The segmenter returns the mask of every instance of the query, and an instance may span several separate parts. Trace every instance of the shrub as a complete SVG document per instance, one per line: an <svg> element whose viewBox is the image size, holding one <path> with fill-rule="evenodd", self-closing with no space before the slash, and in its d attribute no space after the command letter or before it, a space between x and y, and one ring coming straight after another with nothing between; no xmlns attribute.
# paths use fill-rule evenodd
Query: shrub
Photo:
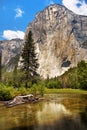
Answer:
<svg viewBox="0 0 87 130"><path fill-rule="evenodd" d="M46 84L46 87L51 89L52 88L62 88L62 85L60 81L54 79L50 79Z"/></svg>
<svg viewBox="0 0 87 130"><path fill-rule="evenodd" d="M43 82L39 82L38 85L38 91L41 96L43 96L45 91L45 83Z"/></svg>
<svg viewBox="0 0 87 130"><path fill-rule="evenodd" d="M31 88L31 92L35 97L37 95L38 91L37 84L33 84Z"/></svg>
<svg viewBox="0 0 87 130"><path fill-rule="evenodd" d="M20 87L19 90L20 95L26 95L27 93L27 91L25 87Z"/></svg>
<svg viewBox="0 0 87 130"><path fill-rule="evenodd" d="M2 101L7 100L11 100L14 96L13 88L11 87L7 87L3 85L1 86L0 84L0 100L4 100Z"/></svg>

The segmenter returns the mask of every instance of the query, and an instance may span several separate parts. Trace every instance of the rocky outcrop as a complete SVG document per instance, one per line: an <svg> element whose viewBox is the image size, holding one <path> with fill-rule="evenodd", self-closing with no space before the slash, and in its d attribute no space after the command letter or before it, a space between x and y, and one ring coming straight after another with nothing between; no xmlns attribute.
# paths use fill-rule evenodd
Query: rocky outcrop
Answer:
<svg viewBox="0 0 87 130"><path fill-rule="evenodd" d="M27 28L25 38L26 39L30 29L33 33L33 36L34 40L36 43L36 50L38 54L38 58L39 66L38 72L43 78L47 78L49 75L49 78L61 75L62 74L71 67L72 67L76 66L79 61L83 60L87 61L87 43L86 45L87 37L87 17L78 15L75 14L63 6L55 4L53 5L51 5L44 10L38 13L35 18L33 22L31 22Z"/></svg>
<svg viewBox="0 0 87 130"><path fill-rule="evenodd" d="M13 106L22 104L26 103L37 102L38 100L38 98L33 96L32 94L28 94L30 95L20 96L16 96L13 100L9 101L8 101L4 104L8 107L13 107Z"/></svg>
<svg viewBox="0 0 87 130"><path fill-rule="evenodd" d="M16 63L19 59L18 60L21 51L22 43L23 45L23 40L19 39L15 39L11 40L6 40L0 41L0 50L2 50L2 65L6 67L8 71L12 71L13 70Z"/></svg>

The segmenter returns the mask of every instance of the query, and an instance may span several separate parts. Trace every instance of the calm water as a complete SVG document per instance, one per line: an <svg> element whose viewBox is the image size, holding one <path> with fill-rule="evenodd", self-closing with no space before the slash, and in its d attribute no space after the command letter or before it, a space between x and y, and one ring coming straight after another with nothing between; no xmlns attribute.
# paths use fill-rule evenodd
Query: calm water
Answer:
<svg viewBox="0 0 87 130"><path fill-rule="evenodd" d="M47 101L42 101L38 103L32 104L25 104L17 106L10 108L6 108L1 102L0 105L0 130L87 130L87 95L83 95L67 94L58 94L54 95L47 95L48 99Z"/></svg>

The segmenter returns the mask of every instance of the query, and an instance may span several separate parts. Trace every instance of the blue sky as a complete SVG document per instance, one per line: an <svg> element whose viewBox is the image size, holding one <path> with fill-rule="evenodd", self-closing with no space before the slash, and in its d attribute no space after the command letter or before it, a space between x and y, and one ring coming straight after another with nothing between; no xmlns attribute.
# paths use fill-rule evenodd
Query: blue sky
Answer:
<svg viewBox="0 0 87 130"><path fill-rule="evenodd" d="M29 0L0 0L0 40L7 39L9 40L15 38L23 38L24 36L24 34L26 30L27 25L32 21L33 21L34 18L36 13L42 10L49 5L55 3L62 4L68 8L69 9L78 14L85 15L87 15L87 0L31 0L33 1Z"/></svg>

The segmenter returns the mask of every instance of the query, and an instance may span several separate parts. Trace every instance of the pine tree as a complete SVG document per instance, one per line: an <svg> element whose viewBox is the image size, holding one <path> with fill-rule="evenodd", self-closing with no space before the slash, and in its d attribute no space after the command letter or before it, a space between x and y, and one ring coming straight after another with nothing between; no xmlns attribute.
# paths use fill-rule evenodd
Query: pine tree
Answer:
<svg viewBox="0 0 87 130"><path fill-rule="evenodd" d="M22 64L22 70L24 71L26 80L32 81L34 78L34 77L38 75L37 73L37 69L39 65L37 61L38 61L37 57L35 56L37 55L35 51L35 44L32 37L32 33L30 30L29 33L25 41L24 48L23 46L21 57L22 55L22 62L21 60Z"/></svg>

